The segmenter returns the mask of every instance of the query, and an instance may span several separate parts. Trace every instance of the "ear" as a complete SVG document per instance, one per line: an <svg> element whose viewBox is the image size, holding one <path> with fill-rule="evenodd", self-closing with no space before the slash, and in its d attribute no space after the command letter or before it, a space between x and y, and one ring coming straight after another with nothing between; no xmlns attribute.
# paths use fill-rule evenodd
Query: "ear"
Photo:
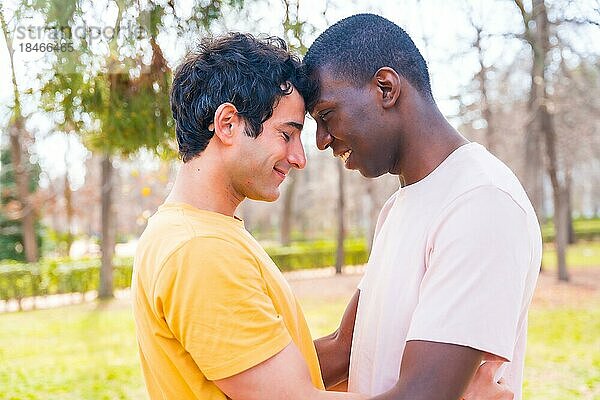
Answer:
<svg viewBox="0 0 600 400"><path fill-rule="evenodd" d="M402 80L396 71L389 67L381 67L375 74L373 78L373 82L377 87L381 95L382 105L386 109L394 106L400 96L402 85Z"/></svg>
<svg viewBox="0 0 600 400"><path fill-rule="evenodd" d="M214 134L223 144L228 145L233 144L234 138L238 133L242 132L244 128L244 124L238 113L237 108L232 104L227 102L220 105L215 112L214 121L209 127L214 129Z"/></svg>

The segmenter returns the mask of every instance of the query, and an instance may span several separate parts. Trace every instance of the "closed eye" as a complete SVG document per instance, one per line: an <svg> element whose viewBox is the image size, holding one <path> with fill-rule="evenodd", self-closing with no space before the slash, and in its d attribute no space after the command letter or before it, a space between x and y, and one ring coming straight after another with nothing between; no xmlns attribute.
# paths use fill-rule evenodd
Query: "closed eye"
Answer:
<svg viewBox="0 0 600 400"><path fill-rule="evenodd" d="M328 114L329 115L332 111L333 110L331 110L326 110L319 113L318 116L324 123Z"/></svg>
<svg viewBox="0 0 600 400"><path fill-rule="evenodd" d="M289 142L290 140L290 135L288 133L281 131L282 136L286 142Z"/></svg>

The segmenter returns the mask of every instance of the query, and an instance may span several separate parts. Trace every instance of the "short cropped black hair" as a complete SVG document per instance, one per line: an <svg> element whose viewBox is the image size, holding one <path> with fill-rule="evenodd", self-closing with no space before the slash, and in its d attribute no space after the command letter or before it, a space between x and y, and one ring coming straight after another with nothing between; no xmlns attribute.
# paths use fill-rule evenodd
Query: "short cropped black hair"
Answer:
<svg viewBox="0 0 600 400"><path fill-rule="evenodd" d="M307 80L303 78L300 60L295 56L289 53L285 41L277 37L258 39L249 34L237 33L229 33L222 36L202 40L196 49L188 53L175 72L170 98L172 112L176 123L176 133L180 157L185 163L200 154L207 146L214 132L209 130L218 106L229 101L235 106L246 124L246 134L256 138L262 131L262 124L272 116L273 110L281 96L290 94L295 86L301 95Z"/></svg>
<svg viewBox="0 0 600 400"><path fill-rule="evenodd" d="M325 67L330 68L341 77L357 85L363 85L371 79L378 69L385 67L391 67L399 74L409 81L412 86L428 99L433 100L428 70L426 62L410 37L404 30L392 22L380 16L372 14L357 14L341 20L330 27L319 36L310 47L303 61L306 73L311 75L316 71ZM306 98L312 100L307 102L314 103L319 94L310 93ZM308 104L307 108L311 110L315 104Z"/></svg>

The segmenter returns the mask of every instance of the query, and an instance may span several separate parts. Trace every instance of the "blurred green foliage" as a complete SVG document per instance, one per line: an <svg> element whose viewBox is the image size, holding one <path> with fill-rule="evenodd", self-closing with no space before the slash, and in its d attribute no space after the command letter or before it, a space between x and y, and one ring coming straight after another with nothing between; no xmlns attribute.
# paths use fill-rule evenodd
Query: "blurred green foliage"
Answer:
<svg viewBox="0 0 600 400"><path fill-rule="evenodd" d="M78 260L60 259L42 261L38 263L27 264L17 263L6 263L0 264L0 300L7 300L12 299L19 300L26 297L51 295L65 293L83 293L98 289L100 269L100 259L84 259ZM113 278L114 288L119 289L130 287L133 263L131 258L115 258L114 263L114 273Z"/></svg>
<svg viewBox="0 0 600 400"><path fill-rule="evenodd" d="M25 261L25 254L23 246L22 224L20 220L10 215L12 209L16 210L21 204L17 198L17 190L14 173L11 161L11 153L6 149L1 149L0 152L0 206L0 260L10 260ZM28 165L29 173L29 190L32 194L37 190L41 171L40 165L36 162L32 162L27 153ZM38 250L41 248L43 237L41 224L36 223L36 227Z"/></svg>
<svg viewBox="0 0 600 400"><path fill-rule="evenodd" d="M268 254L282 271L288 271L301 269L320 268L335 265L336 242L328 240L322 240L313 242L301 242L295 243L290 246L265 248ZM364 239L348 239L344 241L345 257L344 265L356 265L365 264L368 260L368 251Z"/></svg>
<svg viewBox="0 0 600 400"><path fill-rule="evenodd" d="M83 293L93 290L98 290L101 260L96 258L75 260L65 258L59 259L45 260L35 264L15 263L6 263L0 264L0 300L21 299L34 296L42 296L65 293ZM334 265L335 257L335 243L330 241L315 242L295 246L274 248L267 250L270 256L283 271L311 268L319 268ZM133 258L115 258L114 263L114 274L113 281L115 290L130 287L133 266ZM345 243L346 251L346 265L366 264L368 254L364 241L358 240L350 240Z"/></svg>
<svg viewBox="0 0 600 400"><path fill-rule="evenodd" d="M594 240L600 238L600 218L593 218L589 219L585 218L578 218L573 220L573 228L576 240ZM553 241L555 233L553 221L550 221L542 226L542 234L544 242L548 243Z"/></svg>
<svg viewBox="0 0 600 400"><path fill-rule="evenodd" d="M67 258L43 260L38 263L30 264L15 262L5 262L0 264L0 300L19 299L34 296L42 296L65 293L82 293L98 289L100 264L100 259L94 258L74 260ZM335 264L335 242L323 240L314 242L300 242L287 247L271 247L266 250L277 266L283 271L328 267ZM568 247L567 258L570 266L583 267L592 267L600 265L600 242L582 242ZM345 265L360 265L368 262L368 250L363 239L350 239L345 241ZM115 268L113 283L115 289L122 289L130 286L133 264L133 258L116 258L114 262ZM551 269L555 266L555 250L550 246L546 246L543 257L544 267Z"/></svg>

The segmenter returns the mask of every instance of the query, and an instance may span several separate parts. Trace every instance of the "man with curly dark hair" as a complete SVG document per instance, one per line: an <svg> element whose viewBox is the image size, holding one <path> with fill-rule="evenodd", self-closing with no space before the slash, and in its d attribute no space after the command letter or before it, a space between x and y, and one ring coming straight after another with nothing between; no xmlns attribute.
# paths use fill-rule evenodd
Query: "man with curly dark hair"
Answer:
<svg viewBox="0 0 600 400"><path fill-rule="evenodd" d="M248 34L233 33L221 37L204 40L197 50L188 54L175 72L171 95L171 103L182 164L172 189L165 202L151 218L140 239L134 263L133 302L140 356L147 388L152 399L359 399L359 395L325 392L314 344L300 307L283 276L264 250L245 229L243 222L235 216L236 208L246 198L274 202L279 196L279 186L292 168L303 169L306 159L300 138L305 116L305 104L299 92L305 84L298 59L289 53L283 40L277 38L257 39Z"/></svg>

